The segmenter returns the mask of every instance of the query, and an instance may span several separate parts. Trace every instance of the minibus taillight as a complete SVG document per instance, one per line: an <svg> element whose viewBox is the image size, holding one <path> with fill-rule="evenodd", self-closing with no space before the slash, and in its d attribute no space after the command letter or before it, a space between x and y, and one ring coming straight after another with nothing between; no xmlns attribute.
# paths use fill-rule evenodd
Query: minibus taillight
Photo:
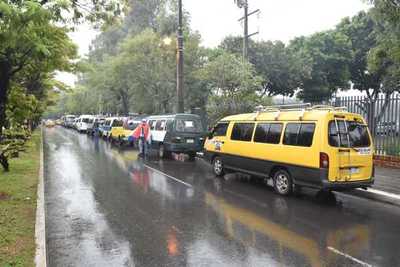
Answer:
<svg viewBox="0 0 400 267"><path fill-rule="evenodd" d="M329 157L326 153L320 152L320 168L329 168Z"/></svg>

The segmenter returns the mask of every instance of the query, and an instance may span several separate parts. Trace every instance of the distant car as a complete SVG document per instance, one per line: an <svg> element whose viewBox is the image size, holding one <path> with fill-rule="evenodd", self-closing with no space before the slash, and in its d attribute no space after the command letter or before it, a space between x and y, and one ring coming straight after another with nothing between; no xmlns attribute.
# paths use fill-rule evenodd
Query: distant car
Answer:
<svg viewBox="0 0 400 267"><path fill-rule="evenodd" d="M73 122L71 124L71 128L72 128L76 130L77 130L77 126L79 119L80 118L75 118Z"/></svg>
<svg viewBox="0 0 400 267"><path fill-rule="evenodd" d="M91 115L81 115L78 120L76 127L79 133L80 132L86 132L88 129L89 125L91 125L94 117Z"/></svg>
<svg viewBox="0 0 400 267"><path fill-rule="evenodd" d="M101 117L94 117L91 121L88 126L87 133L88 134L94 136L99 131L99 127L105 122L105 119Z"/></svg>
<svg viewBox="0 0 400 267"><path fill-rule="evenodd" d="M51 128L49 127L53 127L57 124L52 120L46 120L45 122L45 126Z"/></svg>
<svg viewBox="0 0 400 267"><path fill-rule="evenodd" d="M122 142L121 138L123 135L125 130L124 127L124 121L128 120L126 119L128 118L117 118L112 121L111 128L109 133L108 140L112 142L118 142L120 145Z"/></svg>
<svg viewBox="0 0 400 267"><path fill-rule="evenodd" d="M122 120L121 121L119 117L109 117L111 118L107 118L103 124L103 125L100 126L99 129L100 136L104 138L105 139L109 140L112 127L118 127L119 124L121 128L123 123Z"/></svg>
<svg viewBox="0 0 400 267"><path fill-rule="evenodd" d="M64 122L60 119L57 119L55 122L56 125L62 125L63 123Z"/></svg>
<svg viewBox="0 0 400 267"><path fill-rule="evenodd" d="M140 123L142 121L135 120L129 119L131 120L126 120L123 124L122 128L118 127L114 128L114 126L111 131L111 136L113 140L111 141L116 142L120 145L124 145L135 146L135 143L132 137L133 132L137 127Z"/></svg>
<svg viewBox="0 0 400 267"><path fill-rule="evenodd" d="M67 115L62 117L62 125L67 128L73 128L74 121L76 117L74 116L76 115Z"/></svg>

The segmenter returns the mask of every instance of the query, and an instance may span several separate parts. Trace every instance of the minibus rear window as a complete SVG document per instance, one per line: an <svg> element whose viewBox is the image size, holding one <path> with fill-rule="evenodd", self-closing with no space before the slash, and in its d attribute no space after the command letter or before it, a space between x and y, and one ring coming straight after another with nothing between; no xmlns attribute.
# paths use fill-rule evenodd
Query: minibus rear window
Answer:
<svg viewBox="0 0 400 267"><path fill-rule="evenodd" d="M85 123L90 123L90 119L86 118L82 118L82 120L81 121Z"/></svg>
<svg viewBox="0 0 400 267"><path fill-rule="evenodd" d="M246 141L251 141L254 128L254 123L235 123L233 127L231 136L231 140Z"/></svg>
<svg viewBox="0 0 400 267"><path fill-rule="evenodd" d="M315 128L315 124L313 123L288 123L285 130L283 144L287 145L300 146L309 147L312 145L314 132Z"/></svg>
<svg viewBox="0 0 400 267"><path fill-rule="evenodd" d="M203 132L203 129L202 124L200 120L192 119L177 119L175 123L175 128L177 132L199 133Z"/></svg>
<svg viewBox="0 0 400 267"><path fill-rule="evenodd" d="M269 124L271 123L261 123L257 125L254 138L254 142L277 144L280 142L280 138L283 126L281 123L275 123Z"/></svg>
<svg viewBox="0 0 400 267"><path fill-rule="evenodd" d="M336 147L369 147L371 143L367 128L367 126L358 122L354 121L348 121L340 120L336 121L338 122L332 121L329 124L329 145ZM347 126L347 134L346 131L346 124Z"/></svg>

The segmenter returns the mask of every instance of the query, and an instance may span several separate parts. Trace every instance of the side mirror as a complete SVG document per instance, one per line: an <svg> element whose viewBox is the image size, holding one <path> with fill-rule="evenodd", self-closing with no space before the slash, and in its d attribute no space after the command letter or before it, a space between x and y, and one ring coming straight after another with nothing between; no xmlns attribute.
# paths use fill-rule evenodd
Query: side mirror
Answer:
<svg viewBox="0 0 400 267"><path fill-rule="evenodd" d="M213 131L209 132L208 133L207 135L208 139L212 139L213 137Z"/></svg>

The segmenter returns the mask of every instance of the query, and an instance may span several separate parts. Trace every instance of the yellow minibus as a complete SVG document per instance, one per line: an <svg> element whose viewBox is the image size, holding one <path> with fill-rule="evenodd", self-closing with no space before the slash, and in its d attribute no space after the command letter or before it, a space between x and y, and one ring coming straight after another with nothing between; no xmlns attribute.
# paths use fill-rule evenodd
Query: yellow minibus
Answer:
<svg viewBox="0 0 400 267"><path fill-rule="evenodd" d="M373 146L370 133L364 119L359 114L349 113L345 109L319 105L319 106L302 105L302 106L288 106L270 107L254 113L234 115L226 117L219 121L209 134L204 146L205 158L212 164L215 175L220 176L229 171L241 172L270 179L277 193L284 195L290 195L295 188L308 187L326 190L341 190L370 187L374 183Z"/></svg>

